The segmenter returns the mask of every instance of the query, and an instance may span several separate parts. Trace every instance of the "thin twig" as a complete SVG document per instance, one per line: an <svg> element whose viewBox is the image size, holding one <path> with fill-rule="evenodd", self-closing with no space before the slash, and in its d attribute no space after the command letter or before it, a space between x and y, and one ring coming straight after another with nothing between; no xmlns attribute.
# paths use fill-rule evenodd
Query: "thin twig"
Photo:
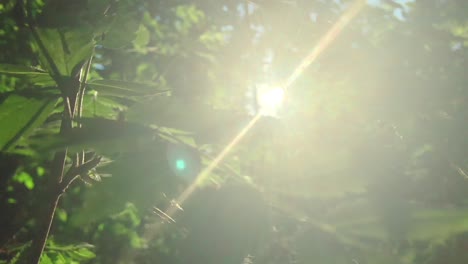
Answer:
<svg viewBox="0 0 468 264"><path fill-rule="evenodd" d="M101 156L97 156L87 162L84 163L79 166L74 167L72 166L67 172L64 177L66 183L62 182L61 185L64 187L69 184L66 181L72 177L79 175L87 174L90 170L96 167L100 162L102 157Z"/></svg>
<svg viewBox="0 0 468 264"><path fill-rule="evenodd" d="M87 62L84 68L84 72L85 73L80 76L80 85L78 93L77 106L78 108L76 112L76 117L77 119L81 119L83 110L83 106L84 96L85 95L88 76L91 68L93 56L91 56ZM83 150L79 153L77 153L78 162L77 163L77 167L85 162L85 151ZM77 127L81 127L82 125L80 122ZM83 67L82 70L83 72Z"/></svg>
<svg viewBox="0 0 468 264"><path fill-rule="evenodd" d="M93 56L91 56L87 62L84 69L85 71L83 75L81 76L80 81L80 87L78 95L78 105L77 118L81 118L82 117L83 105L84 96L86 89L87 81L90 70L92 63Z"/></svg>

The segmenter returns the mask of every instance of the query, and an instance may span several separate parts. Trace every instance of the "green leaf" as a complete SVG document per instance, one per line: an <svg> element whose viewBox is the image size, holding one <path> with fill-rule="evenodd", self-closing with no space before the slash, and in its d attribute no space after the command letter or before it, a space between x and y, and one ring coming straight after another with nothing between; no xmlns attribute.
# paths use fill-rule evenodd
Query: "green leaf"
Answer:
<svg viewBox="0 0 468 264"><path fill-rule="evenodd" d="M195 148L197 147L197 145L193 136L193 133L188 132L171 128L161 127L160 130L160 136L164 139L170 142L175 143L181 143L188 146Z"/></svg>
<svg viewBox="0 0 468 264"><path fill-rule="evenodd" d="M39 38L47 52L45 52L41 49L38 42L34 43L33 48L38 52L41 63L49 72L54 73L54 67L50 63L48 57L49 55L61 76L71 76L76 66L82 63L92 55L94 48L93 34L91 30L83 29L78 30L78 29L66 31L67 30L53 29L44 29L38 29Z"/></svg>
<svg viewBox="0 0 468 264"><path fill-rule="evenodd" d="M44 253L44 255L43 253L40 260L40 264L53 264L53 262L49 257L48 255Z"/></svg>
<svg viewBox="0 0 468 264"><path fill-rule="evenodd" d="M56 255L55 263L58 264L63 264L70 263L70 260L66 258L63 254L59 253L57 254Z"/></svg>
<svg viewBox="0 0 468 264"><path fill-rule="evenodd" d="M91 188L85 188L83 195L84 205L77 210L69 219L69 223L74 226L79 227L101 220L107 217L111 214L115 214L121 211L127 202L133 203L141 213L154 206L156 199L161 199L160 195L163 192L172 198L176 197L177 189L182 184L182 180L171 172L166 156L165 145L157 141L146 142L147 149L143 151L137 151L129 153L124 153L111 164L105 168L105 173L111 174L112 176L94 184Z"/></svg>
<svg viewBox="0 0 468 264"><path fill-rule="evenodd" d="M83 106L83 110L82 117L95 117L97 116L110 119L115 119L118 114L118 110L123 110L127 108L120 103L116 102L115 98L103 97L96 95L89 94L84 96Z"/></svg>
<svg viewBox="0 0 468 264"><path fill-rule="evenodd" d="M55 84L55 83L48 73L38 71L31 67L17 65L7 64L0 64L0 74L3 74L20 78L27 80L33 84L40 86L50 86Z"/></svg>
<svg viewBox="0 0 468 264"><path fill-rule="evenodd" d="M68 218L68 214L67 213L64 209L58 208L57 207L56 215L62 222L66 222Z"/></svg>
<svg viewBox="0 0 468 264"><path fill-rule="evenodd" d="M95 253L90 250L86 248L81 248L74 252L78 255L84 260L88 260L96 257Z"/></svg>
<svg viewBox="0 0 468 264"><path fill-rule="evenodd" d="M84 261L92 259L96 257L96 256L92 251L87 248L75 248L72 250L68 250L67 253L68 257L69 257L74 260L79 261Z"/></svg>
<svg viewBox="0 0 468 264"><path fill-rule="evenodd" d="M134 45L138 48L142 48L146 47L150 40L150 33L148 29L143 25L140 25L140 26L136 34L136 37L134 41L133 40Z"/></svg>
<svg viewBox="0 0 468 264"><path fill-rule="evenodd" d="M118 49L122 48L126 45L130 44L135 38L137 36L137 32L139 28L142 17L141 13L137 9L138 7L131 1L121 1L117 4L115 12L112 16L112 20L107 22L106 24L109 25L103 36L103 40L100 44L108 48Z"/></svg>
<svg viewBox="0 0 468 264"><path fill-rule="evenodd" d="M361 200L346 202L340 204L328 212L326 218L322 219L320 222L329 224L333 231L344 240L353 244L359 240L356 238L365 238L369 240L378 240L383 241L389 238L388 230L371 205L368 201L363 199Z"/></svg>
<svg viewBox="0 0 468 264"><path fill-rule="evenodd" d="M171 97L159 96L135 105L128 110L127 116L128 120L165 127L172 128L193 133L198 142L202 143L206 142L213 143L223 142L231 139L242 129L243 125L247 124L249 119L244 115L230 111L215 109L209 105L194 103L190 103Z"/></svg>
<svg viewBox="0 0 468 264"><path fill-rule="evenodd" d="M25 187L30 190L34 189L35 185L33 178L26 172L22 172L18 174L16 174L12 179L20 183L24 184Z"/></svg>
<svg viewBox="0 0 468 264"><path fill-rule="evenodd" d="M10 95L4 100L0 106L0 123L4 124L0 130L0 147L1 151L7 151L12 149L21 137L27 136L33 129L41 125L52 111L56 103L56 99L44 99L28 98L15 95Z"/></svg>
<svg viewBox="0 0 468 264"><path fill-rule="evenodd" d="M387 225L389 219L380 217L378 215L371 205L364 200L352 203L345 203L328 212L325 218L320 221L330 226L334 233L344 241L354 244L358 244L360 238L364 238L370 241L384 241L392 237L396 230L406 238L415 241L426 241L431 240L442 241L455 234L468 231L468 212L459 208L447 209L428 209L424 208L420 205L408 203L408 210L400 209L393 212L396 215L402 215L403 221L399 221L397 230Z"/></svg>
<svg viewBox="0 0 468 264"><path fill-rule="evenodd" d="M450 236L458 233L467 232L468 230L468 211L460 208L455 208L451 209L436 209L420 210L412 214L413 224L407 237L412 240L445 240Z"/></svg>
<svg viewBox="0 0 468 264"><path fill-rule="evenodd" d="M37 167L36 170L37 175L40 177L44 176L45 172L45 169L42 167Z"/></svg>
<svg viewBox="0 0 468 264"><path fill-rule="evenodd" d="M164 90L157 88L157 86L150 84L146 84L130 82L115 80L96 80L88 83L89 87L98 91L98 95L104 95L120 97L137 96L142 96L153 95L164 94L168 92L168 90Z"/></svg>
<svg viewBox="0 0 468 264"><path fill-rule="evenodd" d="M103 153L112 153L123 150L128 151L147 148L148 142L153 141L157 131L149 127L139 124L101 118L82 118L79 122L83 126L80 128L74 128L66 135L55 135L46 139L42 138L40 142L37 142L37 147L39 151L53 151L67 147L72 151L78 151L82 149L90 148Z"/></svg>

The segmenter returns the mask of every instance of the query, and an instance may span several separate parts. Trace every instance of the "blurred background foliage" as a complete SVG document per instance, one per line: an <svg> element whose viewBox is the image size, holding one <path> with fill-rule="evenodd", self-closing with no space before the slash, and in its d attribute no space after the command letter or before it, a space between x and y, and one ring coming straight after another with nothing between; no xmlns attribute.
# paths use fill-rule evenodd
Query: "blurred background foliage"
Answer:
<svg viewBox="0 0 468 264"><path fill-rule="evenodd" d="M37 227L36 217L43 210L52 151L65 146L90 149L105 156L108 162L82 182L73 185L62 198L41 263L392 263L468 263L468 74L468 2L464 0L367 0L358 14L291 86L279 115L274 117L262 117L171 218L152 211L177 206L174 200L248 122L258 107L255 97L256 87L284 82L354 2L347 0L268 0L244 1L232 0L160 1L154 0L86 1L34 0L32 12L47 48L64 75L70 75L86 54L95 54L84 100L85 130L65 138L57 138L61 104L47 65L28 31L22 1L4 0L0 2L0 210L0 262L14 263L26 248Z"/></svg>

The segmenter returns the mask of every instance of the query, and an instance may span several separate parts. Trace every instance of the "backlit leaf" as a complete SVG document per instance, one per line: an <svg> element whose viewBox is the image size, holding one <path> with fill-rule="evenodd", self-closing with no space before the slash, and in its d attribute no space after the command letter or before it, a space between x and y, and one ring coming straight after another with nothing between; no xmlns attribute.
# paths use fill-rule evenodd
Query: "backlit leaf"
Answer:
<svg viewBox="0 0 468 264"><path fill-rule="evenodd" d="M136 37L134 41L133 42L137 48L143 48L149 43L150 39L150 33L148 29L143 25L140 25L140 26L136 34Z"/></svg>
<svg viewBox="0 0 468 264"><path fill-rule="evenodd" d="M80 255L83 258L87 259L91 259L95 257L96 255L90 250L86 248L80 248L76 253Z"/></svg>
<svg viewBox="0 0 468 264"><path fill-rule="evenodd" d="M33 178L26 172L22 172L18 174L16 174L12 179L20 183L24 184L25 187L30 190L34 189L35 184Z"/></svg>
<svg viewBox="0 0 468 264"><path fill-rule="evenodd" d="M53 264L53 262L49 257L47 254L42 254L40 261L40 264Z"/></svg>

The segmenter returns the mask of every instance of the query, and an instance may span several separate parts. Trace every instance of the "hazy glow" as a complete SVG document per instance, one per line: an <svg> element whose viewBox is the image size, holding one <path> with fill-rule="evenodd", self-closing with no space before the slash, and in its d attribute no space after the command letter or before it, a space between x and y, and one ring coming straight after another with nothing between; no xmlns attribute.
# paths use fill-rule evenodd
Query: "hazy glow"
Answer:
<svg viewBox="0 0 468 264"><path fill-rule="evenodd" d="M291 86L309 65L316 60L319 55L327 48L338 35L344 27L348 24L351 19L355 17L365 4L365 0L356 0L352 6L347 10L333 26L320 40L318 43L312 50L302 61L296 68L290 76L285 83L284 88L286 90Z"/></svg>
<svg viewBox="0 0 468 264"><path fill-rule="evenodd" d="M356 0L353 5L349 8L333 26L320 40L312 50L295 69L291 75L285 82L283 88L272 89L271 92L267 93L259 97L259 104L261 99L265 103L264 108L268 105L272 106L276 105L280 105L284 98L285 92L304 71L310 64L314 62L319 55L324 51L353 17L361 10L365 3L365 0ZM259 111L253 118L244 128L218 155L198 176L196 180L186 188L182 194L176 199L177 204L181 204L186 201L196 188L198 184L204 180L218 165L226 156L229 152L255 124L260 118L263 112ZM166 214L171 217L178 211L176 207L172 206L166 209Z"/></svg>
<svg viewBox="0 0 468 264"><path fill-rule="evenodd" d="M236 136L213 160L207 167L200 172L195 181L192 182L176 200L176 203L180 205L190 196L199 184L201 182L211 173L226 156L229 152L244 136L254 125L258 120L262 116L258 113ZM178 210L178 207L171 206L166 210L166 214L172 217Z"/></svg>
<svg viewBox="0 0 468 264"><path fill-rule="evenodd" d="M258 90L258 99L259 111L261 115L268 116L276 116L280 109L284 100L285 92L283 88L277 87L273 88L266 86Z"/></svg>

